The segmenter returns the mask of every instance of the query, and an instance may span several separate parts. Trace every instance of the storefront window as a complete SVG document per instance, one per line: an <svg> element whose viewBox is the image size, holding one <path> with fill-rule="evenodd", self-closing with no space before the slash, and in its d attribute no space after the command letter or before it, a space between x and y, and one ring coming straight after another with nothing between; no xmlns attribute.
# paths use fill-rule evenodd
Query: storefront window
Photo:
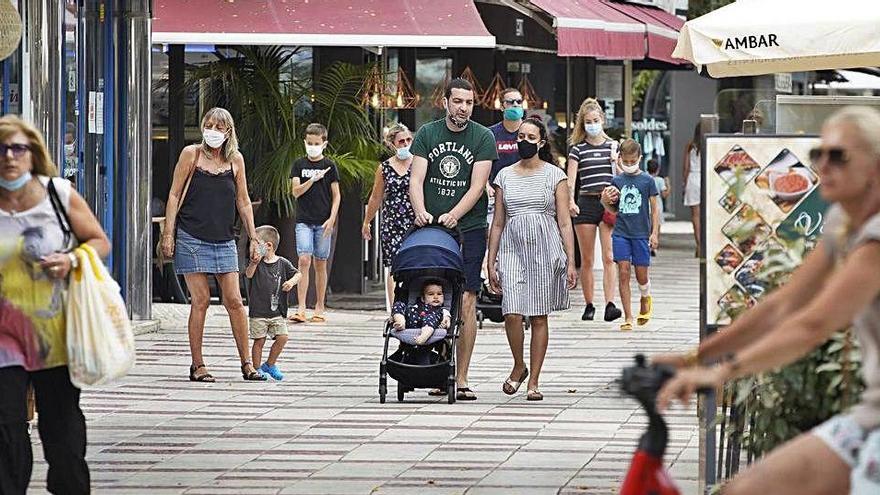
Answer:
<svg viewBox="0 0 880 495"><path fill-rule="evenodd" d="M79 108L77 95L78 83L77 60L77 29L78 25L76 0L66 0L65 6L64 29L64 58L63 101L64 111L63 132L64 158L61 167L62 176L76 182L79 177L79 155L77 143L78 139Z"/></svg>
<svg viewBox="0 0 880 495"><path fill-rule="evenodd" d="M451 77L453 58L443 57L435 58L419 58L416 62L416 91L422 98L416 110L416 126L444 117L445 109L435 107L433 98L436 89Z"/></svg>

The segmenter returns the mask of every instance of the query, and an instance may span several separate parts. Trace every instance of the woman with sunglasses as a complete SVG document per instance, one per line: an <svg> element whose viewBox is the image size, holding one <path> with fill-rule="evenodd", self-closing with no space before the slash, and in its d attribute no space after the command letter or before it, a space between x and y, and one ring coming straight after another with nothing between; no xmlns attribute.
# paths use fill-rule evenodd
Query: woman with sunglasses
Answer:
<svg viewBox="0 0 880 495"><path fill-rule="evenodd" d="M809 154L821 179L821 195L832 204L825 217L824 236L787 283L744 314L723 331L711 336L690 354L659 356L653 361L677 365L681 370L660 392L657 405L663 410L674 397L685 403L698 387L719 387L728 380L776 368L791 363L822 344L836 331L851 325L860 342L865 389L857 406L788 442L732 480L724 489L724 494L880 494L880 112L864 107L848 107L831 116L822 127L821 145ZM711 367L698 364L721 359L721 363Z"/></svg>
<svg viewBox="0 0 880 495"><path fill-rule="evenodd" d="M76 239L80 244L88 243L103 258L110 253L110 244L98 221L84 200L71 186L70 182L58 177L58 171L47 150L42 137L33 126L13 116L0 117L0 494L25 494L31 478L33 455L27 425L27 388L30 383L34 387L39 418L38 426L45 458L48 463L47 490L52 493L81 494L90 493L90 477L86 459L86 430L85 419L79 405L80 390L71 383L67 363L65 307L62 303L68 276L77 259L68 252ZM65 212L69 218L69 230L60 223Z"/></svg>

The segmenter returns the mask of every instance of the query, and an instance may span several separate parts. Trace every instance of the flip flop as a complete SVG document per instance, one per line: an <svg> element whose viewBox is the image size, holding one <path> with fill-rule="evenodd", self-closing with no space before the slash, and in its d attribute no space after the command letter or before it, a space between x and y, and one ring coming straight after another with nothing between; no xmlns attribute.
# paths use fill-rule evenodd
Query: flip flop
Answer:
<svg viewBox="0 0 880 495"><path fill-rule="evenodd" d="M322 315L316 314L314 315L313 315L309 321L313 323L325 323L326 321L326 317Z"/></svg>
<svg viewBox="0 0 880 495"><path fill-rule="evenodd" d="M632 331L633 329L633 324L630 320L620 325L620 330L623 331Z"/></svg>
<svg viewBox="0 0 880 495"><path fill-rule="evenodd" d="M289 320L295 323L303 323L307 321L304 313L296 313L288 317Z"/></svg>
<svg viewBox="0 0 880 495"><path fill-rule="evenodd" d="M502 387L502 391L507 395L514 395L528 376L528 369L526 368L521 375L518 381L514 381L509 378L503 383Z"/></svg>
<svg viewBox="0 0 880 495"><path fill-rule="evenodd" d="M638 315L636 320L638 325L641 326L647 324L652 316L653 312L653 301L652 296L646 296L647 311Z"/></svg>
<svg viewBox="0 0 880 495"><path fill-rule="evenodd" d="M477 396L475 394L470 388L466 387L457 388L456 400L461 401L472 401L477 400Z"/></svg>
<svg viewBox="0 0 880 495"><path fill-rule="evenodd" d="M428 392L428 395L431 396L437 397L438 396L446 396L447 392L441 389L437 388L438 389L433 389Z"/></svg>

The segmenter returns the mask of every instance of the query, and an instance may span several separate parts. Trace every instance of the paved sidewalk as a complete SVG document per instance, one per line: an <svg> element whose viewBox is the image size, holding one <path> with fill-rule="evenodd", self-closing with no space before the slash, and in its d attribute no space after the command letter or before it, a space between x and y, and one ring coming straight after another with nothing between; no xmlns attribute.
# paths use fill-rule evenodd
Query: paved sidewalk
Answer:
<svg viewBox="0 0 880 495"><path fill-rule="evenodd" d="M283 494L539 494L615 494L646 421L635 402L622 398L612 382L636 352L654 353L695 344L698 333L698 266L691 247L683 241L660 253L652 270L656 315L648 326L622 334L615 324L581 322L582 299L579 290L573 291L574 309L551 316L550 346L541 379L544 402L525 402L524 390L510 398L499 390L512 365L502 326L490 323L478 335L470 382L480 400L449 405L420 391L408 394L403 404L395 401L396 383L389 381L389 403L378 404L377 383L384 314L377 312L330 312L328 323L291 326L291 341L280 363L287 376L283 382L247 383L241 380L226 317L221 307L211 307L206 330L206 360L219 382L211 385L187 381L188 347L185 326L188 306L156 305L154 317L163 322L160 332L138 336L139 363L130 376L112 385L84 392L82 400L89 427L89 456L95 493ZM671 439L666 458L684 493L697 494L697 423L694 408L670 411ZM44 491L46 466L36 446L33 493Z"/></svg>

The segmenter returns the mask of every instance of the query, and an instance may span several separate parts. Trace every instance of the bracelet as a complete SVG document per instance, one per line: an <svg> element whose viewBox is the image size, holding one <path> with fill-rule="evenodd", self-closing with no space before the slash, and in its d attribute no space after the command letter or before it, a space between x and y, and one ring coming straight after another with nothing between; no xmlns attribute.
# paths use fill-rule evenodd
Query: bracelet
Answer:
<svg viewBox="0 0 880 495"><path fill-rule="evenodd" d="M683 359L685 367L693 367L699 365L699 346L692 348L692 350L685 354Z"/></svg>
<svg viewBox="0 0 880 495"><path fill-rule="evenodd" d="M70 261L71 267L71 269L75 269L79 266L79 262L77 256L73 253L67 253L68 256Z"/></svg>
<svg viewBox="0 0 880 495"><path fill-rule="evenodd" d="M731 352L725 355L722 360L722 364L728 365L731 373L735 373L740 369L741 365L735 354Z"/></svg>

